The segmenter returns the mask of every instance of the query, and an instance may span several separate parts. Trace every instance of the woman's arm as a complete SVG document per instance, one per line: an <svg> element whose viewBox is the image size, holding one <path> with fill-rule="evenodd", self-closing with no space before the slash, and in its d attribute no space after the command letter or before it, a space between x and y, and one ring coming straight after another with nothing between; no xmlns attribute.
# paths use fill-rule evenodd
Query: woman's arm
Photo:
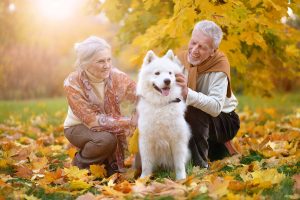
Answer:
<svg viewBox="0 0 300 200"><path fill-rule="evenodd" d="M71 86L66 86L64 87L67 97L68 103L71 109L76 116L80 119L82 123L88 127L90 129L94 131L105 131L113 133L119 133L124 131L124 129L128 128L130 125L130 118L128 117L120 117L104 114L98 113L95 108L92 107L96 105L94 105L88 102L87 100L81 92L75 89Z"/></svg>

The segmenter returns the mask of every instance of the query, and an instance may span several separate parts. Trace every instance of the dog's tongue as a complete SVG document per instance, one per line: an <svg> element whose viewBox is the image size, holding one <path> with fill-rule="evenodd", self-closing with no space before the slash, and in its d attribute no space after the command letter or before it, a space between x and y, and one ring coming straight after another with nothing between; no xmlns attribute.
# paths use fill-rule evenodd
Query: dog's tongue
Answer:
<svg viewBox="0 0 300 200"><path fill-rule="evenodd" d="M170 89L168 88L163 88L161 89L162 93L163 96L168 96L170 92Z"/></svg>

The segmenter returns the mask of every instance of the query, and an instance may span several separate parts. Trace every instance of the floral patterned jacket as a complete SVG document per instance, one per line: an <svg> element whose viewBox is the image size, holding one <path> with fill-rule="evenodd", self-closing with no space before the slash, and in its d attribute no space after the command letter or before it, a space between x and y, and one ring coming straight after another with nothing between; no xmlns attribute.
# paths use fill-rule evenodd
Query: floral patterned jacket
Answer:
<svg viewBox="0 0 300 200"><path fill-rule="evenodd" d="M78 70L70 74L64 81L64 87L69 105L72 111L81 121L85 125L91 130L97 132L105 131L114 134L117 140L117 148L115 154L118 167L123 169L124 157L124 150L126 143L126 138L124 133L130 129L130 118L121 116L120 103L124 100L128 100L133 103L135 103L137 99L135 92L136 86L135 82L128 78L130 77L116 68L112 68L109 77L105 82L104 91L104 102L99 101L90 84L86 74L83 70Z"/></svg>

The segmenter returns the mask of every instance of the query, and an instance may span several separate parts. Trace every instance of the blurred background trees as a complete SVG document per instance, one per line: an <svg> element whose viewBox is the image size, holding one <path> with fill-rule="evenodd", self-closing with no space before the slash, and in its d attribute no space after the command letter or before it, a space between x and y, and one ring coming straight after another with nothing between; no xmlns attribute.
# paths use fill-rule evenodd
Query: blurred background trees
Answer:
<svg viewBox="0 0 300 200"><path fill-rule="evenodd" d="M60 96L63 94L62 87L64 79L70 71L74 70L73 65L75 58L73 47L74 43L82 40L91 35L95 35L105 38L112 44L114 51L114 64L124 70L137 72L143 58L147 50L152 49L160 56L169 49L179 50L187 46L194 24L201 19L213 20L221 26L225 35L220 48L227 54L232 66L233 88L235 92L257 94L268 96L277 91L289 91L299 89L300 65L300 24L299 20L300 8L300 1L276 0L255 0L251 1L241 0L160 0L38 0L0 0L0 99L16 99Z"/></svg>
<svg viewBox="0 0 300 200"><path fill-rule="evenodd" d="M198 21L204 19L212 20L219 24L225 34L220 49L226 53L230 61L232 67L233 83L234 90L241 92L247 92L269 96L275 91L290 91L299 87L300 69L300 52L299 48L300 40L299 23L300 1L276 0L255 0L253 1L243 0L165 0L161 1L157 0L110 0L103 3L101 8L113 22L122 22L122 27L119 33L119 39L126 45L130 45L130 49L135 49L137 53L132 58L132 63L140 63L146 51L152 48L161 55L169 49L181 49L187 46L194 24Z"/></svg>
<svg viewBox="0 0 300 200"><path fill-rule="evenodd" d="M95 9L94 5L84 0L0 0L0 83L0 99L20 99L63 96L63 81L67 74L74 69L75 55L73 49L74 43L82 40L91 35L97 35L113 42L113 38L118 29L117 25L110 24L100 15L91 14L91 8Z"/></svg>

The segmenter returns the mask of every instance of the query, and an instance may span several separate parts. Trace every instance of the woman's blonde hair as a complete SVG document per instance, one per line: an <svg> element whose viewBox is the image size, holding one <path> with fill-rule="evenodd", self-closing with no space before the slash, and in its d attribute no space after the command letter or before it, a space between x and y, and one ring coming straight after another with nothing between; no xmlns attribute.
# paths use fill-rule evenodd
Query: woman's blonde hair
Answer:
<svg viewBox="0 0 300 200"><path fill-rule="evenodd" d="M76 64L75 62L75 67L78 69L83 69L83 71L88 63L89 65L90 60L94 55L100 51L107 50L111 50L111 46L103 39L99 37L93 36L91 36L89 37L83 41L75 44L74 47L77 57Z"/></svg>

